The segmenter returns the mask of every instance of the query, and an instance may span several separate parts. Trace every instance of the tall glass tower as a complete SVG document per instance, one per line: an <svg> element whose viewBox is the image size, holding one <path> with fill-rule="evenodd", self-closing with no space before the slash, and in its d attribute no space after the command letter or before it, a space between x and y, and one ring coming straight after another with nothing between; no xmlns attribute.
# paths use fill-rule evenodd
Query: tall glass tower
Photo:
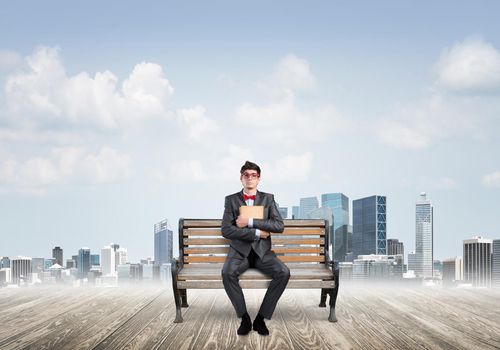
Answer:
<svg viewBox="0 0 500 350"><path fill-rule="evenodd" d="M367 255L371 254L386 255L386 234L387 230L386 223L386 197L376 195L369 197L358 199L353 201L353 225L352 248L354 260L360 255Z"/></svg>
<svg viewBox="0 0 500 350"><path fill-rule="evenodd" d="M319 208L319 203L317 197L308 197L300 199L299 216L300 219L307 219L309 214L310 213Z"/></svg>
<svg viewBox="0 0 500 350"><path fill-rule="evenodd" d="M333 246L333 258L337 261L345 261L347 253L352 252L352 236L349 229L349 198L342 193L330 193L321 195L321 206L332 209L333 215L333 222L330 231L330 235L329 239Z"/></svg>
<svg viewBox="0 0 500 350"><path fill-rule="evenodd" d="M494 239L492 242L492 284L496 287L500 287L500 239Z"/></svg>
<svg viewBox="0 0 500 350"><path fill-rule="evenodd" d="M78 271L78 275L80 279L87 278L87 275L90 270L91 265L90 254L90 249L85 247L82 248L78 250L78 260L77 265Z"/></svg>
<svg viewBox="0 0 500 350"><path fill-rule="evenodd" d="M154 259L155 265L160 266L163 264L169 264L171 263L173 247L173 232L168 227L168 223L167 219L166 219L154 225Z"/></svg>
<svg viewBox="0 0 500 350"><path fill-rule="evenodd" d="M426 193L422 192L416 203L416 244L415 257L416 259L415 274L420 277L433 277L433 207L430 201L426 197Z"/></svg>

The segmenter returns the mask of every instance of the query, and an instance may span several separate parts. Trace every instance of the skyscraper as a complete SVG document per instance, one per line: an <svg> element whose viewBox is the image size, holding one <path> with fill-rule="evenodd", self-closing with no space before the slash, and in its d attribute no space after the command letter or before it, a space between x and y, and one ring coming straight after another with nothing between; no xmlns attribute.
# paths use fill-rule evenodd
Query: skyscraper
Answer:
<svg viewBox="0 0 500 350"><path fill-rule="evenodd" d="M496 287L500 287L500 239L495 239L494 241L493 239L492 250L492 284Z"/></svg>
<svg viewBox="0 0 500 350"><path fill-rule="evenodd" d="M99 266L100 264L100 258L99 254L91 254L90 259L91 257L91 266Z"/></svg>
<svg viewBox="0 0 500 350"><path fill-rule="evenodd" d="M288 208L286 207L279 207L278 210L282 218L283 219L287 219L288 217Z"/></svg>
<svg viewBox="0 0 500 350"><path fill-rule="evenodd" d="M453 257L445 259L442 261L443 266L442 279L443 285L450 285L457 281L461 281L463 278L463 261L461 257Z"/></svg>
<svg viewBox="0 0 500 350"><path fill-rule="evenodd" d="M21 282L28 282L31 278L32 266L31 257L16 257L11 260L11 279L12 283L17 284Z"/></svg>
<svg viewBox="0 0 500 350"><path fill-rule="evenodd" d="M329 240L329 244L328 248L329 252L329 257L332 258L333 256L332 246L333 247L332 237L331 230L332 232L331 224L333 221L333 212L331 208L327 207L321 207L314 210L310 211L304 219L318 219L327 220L328 222L329 227L330 231L328 238Z"/></svg>
<svg viewBox="0 0 500 350"><path fill-rule="evenodd" d="M400 255L400 254L404 256L404 244L397 239L387 239L387 255Z"/></svg>
<svg viewBox="0 0 500 350"><path fill-rule="evenodd" d="M416 255L416 267L415 274L420 277L433 277L433 207L430 201L426 197L426 193L422 192L416 203L416 247L415 251Z"/></svg>
<svg viewBox="0 0 500 350"><path fill-rule="evenodd" d="M298 219L299 217L299 211L300 207L298 206L292 206L292 219Z"/></svg>
<svg viewBox="0 0 500 350"><path fill-rule="evenodd" d="M386 197L377 195L359 199L353 201L353 230L352 247L354 259L361 255L379 254L386 255Z"/></svg>
<svg viewBox="0 0 500 350"><path fill-rule="evenodd" d="M90 270L91 265L90 262L90 249L86 247L82 247L84 248L79 249L77 265L78 271L78 275L80 279L87 278L87 275Z"/></svg>
<svg viewBox="0 0 500 350"><path fill-rule="evenodd" d="M319 204L318 199L317 197L308 197L300 199L299 216L300 219L307 219L309 213L319 208Z"/></svg>
<svg viewBox="0 0 500 350"><path fill-rule="evenodd" d="M472 239L464 240L464 251L463 260L464 268L464 281L470 282L473 286L482 287L490 287L492 278L491 273L491 262L492 240L483 238L480 236L474 236Z"/></svg>
<svg viewBox="0 0 500 350"><path fill-rule="evenodd" d="M321 195L321 206L331 208L333 213L333 220L330 232L331 235L330 240L333 246L333 258L337 261L345 261L347 254L352 251L352 236L349 227L349 198L342 193L330 193Z"/></svg>
<svg viewBox="0 0 500 350"><path fill-rule="evenodd" d="M160 266L163 264L169 264L171 263L173 247L173 233L168 227L168 220L166 219L154 225L154 257L155 265Z"/></svg>
<svg viewBox="0 0 500 350"><path fill-rule="evenodd" d="M114 249L110 246L106 246L101 249L101 271L103 276L106 276L115 275L115 254Z"/></svg>
<svg viewBox="0 0 500 350"><path fill-rule="evenodd" d="M0 260L0 268L10 268L10 261L9 257L1 257Z"/></svg>
<svg viewBox="0 0 500 350"><path fill-rule="evenodd" d="M52 251L52 256L56 261L56 263L62 266L63 266L63 250L58 246L56 246Z"/></svg>

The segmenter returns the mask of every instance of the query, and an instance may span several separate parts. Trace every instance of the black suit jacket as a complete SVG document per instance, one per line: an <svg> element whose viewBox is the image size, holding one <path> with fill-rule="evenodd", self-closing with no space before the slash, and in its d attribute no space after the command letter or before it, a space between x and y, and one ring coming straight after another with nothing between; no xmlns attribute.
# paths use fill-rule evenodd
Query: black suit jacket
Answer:
<svg viewBox="0 0 500 350"><path fill-rule="evenodd" d="M269 232L280 233L284 231L284 224L275 202L273 194L257 191L254 206L264 206L264 214L263 219L253 219L253 228L244 227L240 228L236 226L236 220L239 215L239 210L240 206L247 206L243 198L243 190L225 197L225 207L221 227L223 237L230 239L230 246L246 258L249 254L252 246L261 259L265 254L271 250L271 235L266 239L255 240L256 234L256 229L264 230ZM230 249L229 256L233 253Z"/></svg>

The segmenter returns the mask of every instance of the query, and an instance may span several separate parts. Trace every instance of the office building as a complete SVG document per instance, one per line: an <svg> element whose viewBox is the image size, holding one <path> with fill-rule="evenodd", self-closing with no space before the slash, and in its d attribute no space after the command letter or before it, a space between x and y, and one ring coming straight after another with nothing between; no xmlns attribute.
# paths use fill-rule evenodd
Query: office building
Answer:
<svg viewBox="0 0 500 350"><path fill-rule="evenodd" d="M78 256L77 264L78 274L78 278L82 279L87 278L87 275L90 270L91 266L90 259L90 249L86 247L82 247L84 248L79 249Z"/></svg>
<svg viewBox="0 0 500 350"><path fill-rule="evenodd" d="M444 286L454 285L457 281L463 281L463 261L461 257L449 257L451 258L444 259L442 263L442 281Z"/></svg>
<svg viewBox="0 0 500 350"><path fill-rule="evenodd" d="M333 246L333 259L336 261L346 261L347 254L352 251L352 227L350 226L349 209L349 198L342 193L328 193L321 195L321 206L331 208L333 214L333 218L330 241Z"/></svg>
<svg viewBox="0 0 500 350"><path fill-rule="evenodd" d="M0 268L10 268L10 259L7 257L1 257L0 260Z"/></svg>
<svg viewBox="0 0 500 350"><path fill-rule="evenodd" d="M32 268L32 262L30 257L20 257L22 256L11 259L11 279L12 283L16 284L20 284L29 282L31 278Z"/></svg>
<svg viewBox="0 0 500 350"><path fill-rule="evenodd" d="M101 249L101 272L103 276L111 276L115 275L115 254L114 249L110 246L105 246L105 247Z"/></svg>
<svg viewBox="0 0 500 350"><path fill-rule="evenodd" d="M464 281L471 283L476 287L490 287L492 278L491 271L492 240L483 238L480 236L474 236L472 239L464 240L463 253Z"/></svg>
<svg viewBox="0 0 500 350"><path fill-rule="evenodd" d="M100 255L98 254L91 254L90 259L91 257L91 266L100 266Z"/></svg>
<svg viewBox="0 0 500 350"><path fill-rule="evenodd" d="M415 250L416 256L416 262L415 275L419 277L433 277L433 207L430 200L428 200L425 192L422 192L419 199L416 202L416 246Z"/></svg>
<svg viewBox="0 0 500 350"><path fill-rule="evenodd" d="M292 219L299 219L299 215L300 207L298 206L292 206Z"/></svg>
<svg viewBox="0 0 500 350"><path fill-rule="evenodd" d="M288 217L288 208L286 207L278 207L278 210L282 219L287 219Z"/></svg>
<svg viewBox="0 0 500 350"><path fill-rule="evenodd" d="M386 197L377 195L359 199L353 201L353 228L352 247L354 259L361 255L377 254L382 255L386 255L386 234L387 230L386 219Z"/></svg>
<svg viewBox="0 0 500 350"><path fill-rule="evenodd" d="M500 287L500 239L494 239L492 245L492 285L496 287Z"/></svg>
<svg viewBox="0 0 500 350"><path fill-rule="evenodd" d="M63 250L61 247L57 246L52 249L52 259L53 257L56 261L56 263L62 266L63 264Z"/></svg>
<svg viewBox="0 0 500 350"><path fill-rule="evenodd" d="M305 219L309 218L309 213L319 208L319 204L318 199L317 197L308 197L304 198L300 198L299 214L299 219Z"/></svg>
<svg viewBox="0 0 500 350"><path fill-rule="evenodd" d="M160 266L164 264L170 264L172 259L173 245L173 233L168 227L168 220L166 219L154 225L154 257L155 265Z"/></svg>
<svg viewBox="0 0 500 350"><path fill-rule="evenodd" d="M403 255L404 257L404 244L397 239L387 239L387 254L390 255Z"/></svg>

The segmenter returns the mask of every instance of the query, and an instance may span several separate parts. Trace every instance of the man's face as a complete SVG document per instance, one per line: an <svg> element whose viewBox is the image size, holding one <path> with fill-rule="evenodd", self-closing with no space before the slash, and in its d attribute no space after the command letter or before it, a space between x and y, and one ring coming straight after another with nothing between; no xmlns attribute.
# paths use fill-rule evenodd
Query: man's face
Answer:
<svg viewBox="0 0 500 350"><path fill-rule="evenodd" d="M256 170L246 170L240 175L240 179L244 188L249 189L255 189L260 181L260 177Z"/></svg>

